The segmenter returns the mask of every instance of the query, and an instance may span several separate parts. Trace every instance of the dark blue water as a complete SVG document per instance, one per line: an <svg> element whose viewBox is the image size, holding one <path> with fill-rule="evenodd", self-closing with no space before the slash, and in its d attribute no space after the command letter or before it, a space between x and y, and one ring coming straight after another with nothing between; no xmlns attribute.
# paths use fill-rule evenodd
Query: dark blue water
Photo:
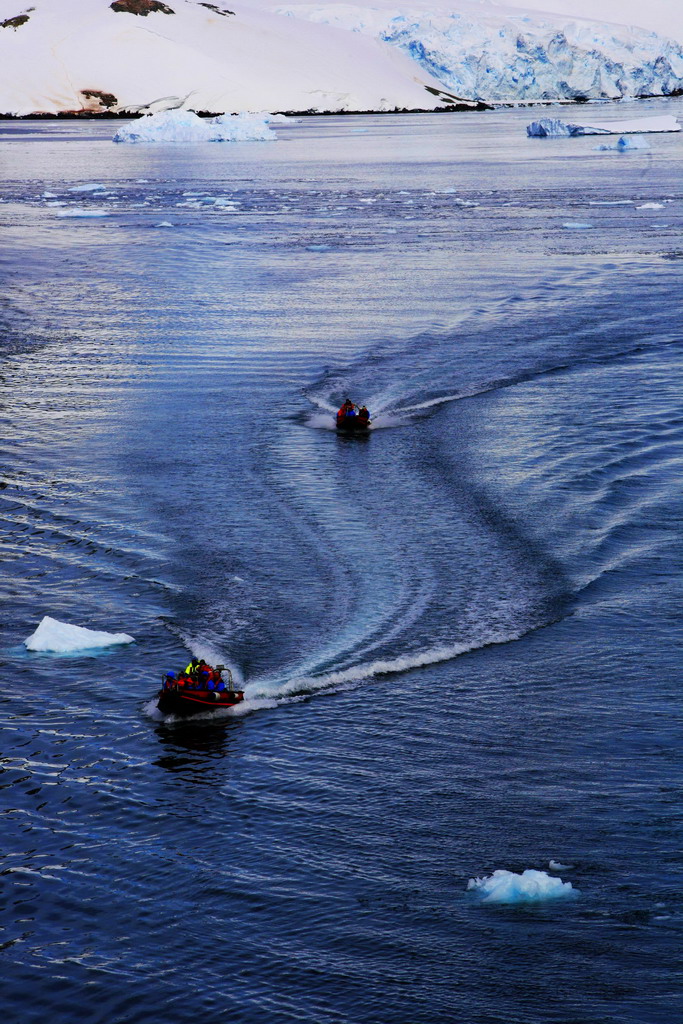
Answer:
<svg viewBox="0 0 683 1024"><path fill-rule="evenodd" d="M673 1024L681 1019L681 543L683 189L681 136L651 136L651 151L596 154L592 139L526 140L527 110L465 115L311 119L281 128L276 144L133 147L112 145L107 124L5 124L0 128L3 248L0 323L2 585L2 1008L8 1021L148 1024L233 1021L248 1024ZM186 723L160 719L152 701L161 671L184 664L191 653L228 663L247 688L243 714ZM572 882L580 896L534 905L484 905L466 890L469 878L534 867ZM134 636L137 644L89 655L30 654L21 643L44 616ZM336 437L330 413L347 394L370 405L376 424L368 439ZM681 100L640 104L637 112L683 112ZM106 193L69 191L87 182L107 185Z"/></svg>

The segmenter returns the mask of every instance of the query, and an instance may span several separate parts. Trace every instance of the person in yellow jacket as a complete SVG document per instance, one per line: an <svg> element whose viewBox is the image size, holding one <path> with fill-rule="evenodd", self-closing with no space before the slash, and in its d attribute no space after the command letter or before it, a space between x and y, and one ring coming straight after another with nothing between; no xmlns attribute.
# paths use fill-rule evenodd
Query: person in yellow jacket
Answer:
<svg viewBox="0 0 683 1024"><path fill-rule="evenodd" d="M193 657L188 665L185 670L185 673L190 676L195 676L198 671L199 665L199 658Z"/></svg>

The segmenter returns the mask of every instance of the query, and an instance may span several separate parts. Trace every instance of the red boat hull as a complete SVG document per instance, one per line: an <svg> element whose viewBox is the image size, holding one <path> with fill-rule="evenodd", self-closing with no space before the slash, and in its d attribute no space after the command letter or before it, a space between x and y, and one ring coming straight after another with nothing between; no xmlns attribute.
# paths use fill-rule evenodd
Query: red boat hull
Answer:
<svg viewBox="0 0 683 1024"><path fill-rule="evenodd" d="M370 421L356 416L345 416L343 417L337 416L336 421L337 430L346 433L366 433L369 429Z"/></svg>
<svg viewBox="0 0 683 1024"><path fill-rule="evenodd" d="M231 707L242 702L244 698L243 691L229 690L163 689L159 691L157 707L163 714L172 714L184 717Z"/></svg>

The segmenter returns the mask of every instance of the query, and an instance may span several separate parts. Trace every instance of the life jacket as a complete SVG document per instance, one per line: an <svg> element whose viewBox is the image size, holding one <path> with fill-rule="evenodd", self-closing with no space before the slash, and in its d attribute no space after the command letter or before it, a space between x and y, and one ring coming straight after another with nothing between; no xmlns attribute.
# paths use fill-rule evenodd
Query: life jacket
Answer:
<svg viewBox="0 0 683 1024"><path fill-rule="evenodd" d="M195 664L195 659L192 659L188 665L185 670L186 675L191 675L192 673L197 671L198 664L199 663Z"/></svg>

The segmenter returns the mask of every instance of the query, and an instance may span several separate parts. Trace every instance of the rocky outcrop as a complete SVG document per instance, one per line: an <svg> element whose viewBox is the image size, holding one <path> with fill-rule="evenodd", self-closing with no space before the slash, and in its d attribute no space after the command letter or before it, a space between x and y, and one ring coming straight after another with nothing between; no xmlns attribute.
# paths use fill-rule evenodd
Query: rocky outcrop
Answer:
<svg viewBox="0 0 683 1024"><path fill-rule="evenodd" d="M0 22L0 28L12 28L16 30L19 27L25 24L29 21L29 13L35 9L30 7L27 12Z"/></svg>
<svg viewBox="0 0 683 1024"><path fill-rule="evenodd" d="M160 0L116 0L110 6L113 11L128 13L145 17L149 14L157 12L169 15L175 14L174 11Z"/></svg>

